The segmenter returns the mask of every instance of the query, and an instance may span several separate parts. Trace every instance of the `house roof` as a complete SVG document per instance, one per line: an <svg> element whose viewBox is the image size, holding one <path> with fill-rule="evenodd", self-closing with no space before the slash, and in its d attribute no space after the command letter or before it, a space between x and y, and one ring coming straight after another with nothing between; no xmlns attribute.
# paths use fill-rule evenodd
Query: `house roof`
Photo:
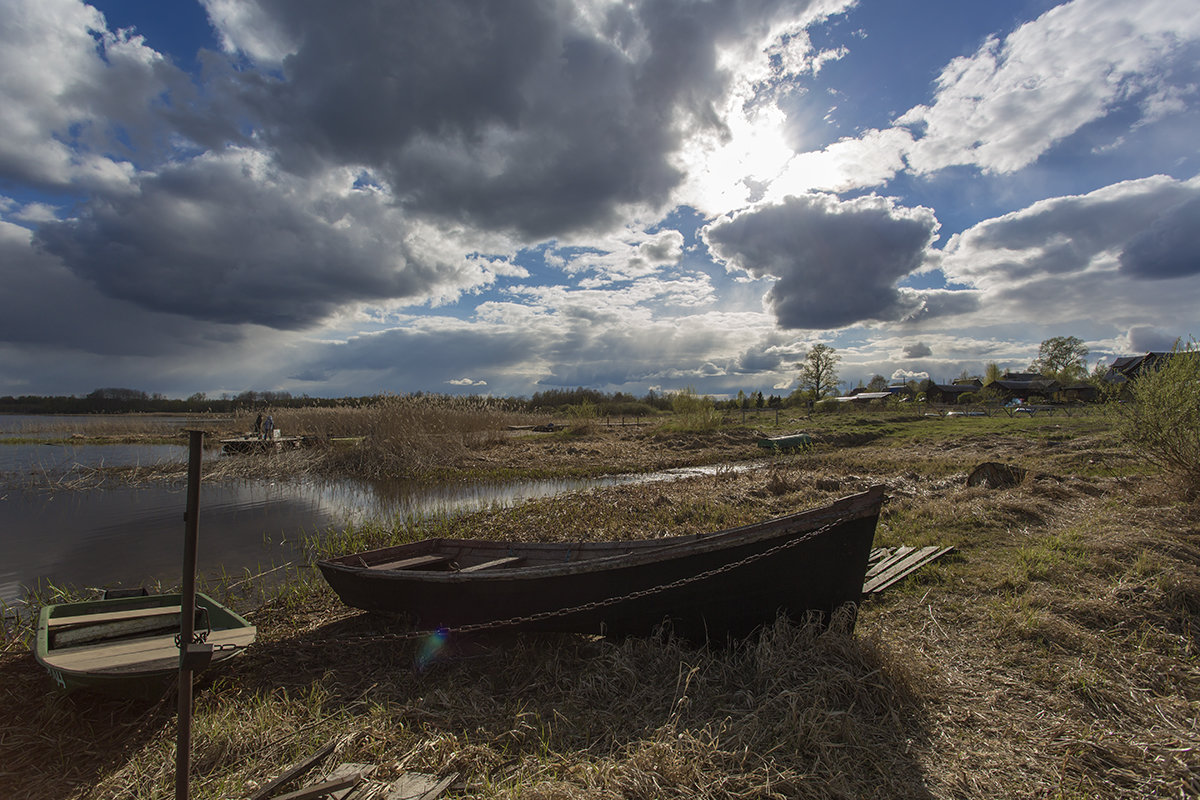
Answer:
<svg viewBox="0 0 1200 800"><path fill-rule="evenodd" d="M1145 369L1157 367L1166 360L1176 355L1186 355L1190 357L1200 357L1200 353L1193 351L1176 352L1152 351L1142 355L1119 357L1115 359L1109 370L1110 379L1116 381L1116 374L1128 378L1135 377Z"/></svg>
<svg viewBox="0 0 1200 800"><path fill-rule="evenodd" d="M1033 379L1003 379L994 381L988 386L995 386L1013 392L1040 392L1053 391L1062 387L1056 380L1039 376Z"/></svg>
<svg viewBox="0 0 1200 800"><path fill-rule="evenodd" d="M977 391L979 387L972 385L956 385L932 384L927 391L936 390L946 393L961 394Z"/></svg>
<svg viewBox="0 0 1200 800"><path fill-rule="evenodd" d="M892 396L891 392L883 391L885 392L863 392L834 398L840 402L859 401L864 401L888 398Z"/></svg>

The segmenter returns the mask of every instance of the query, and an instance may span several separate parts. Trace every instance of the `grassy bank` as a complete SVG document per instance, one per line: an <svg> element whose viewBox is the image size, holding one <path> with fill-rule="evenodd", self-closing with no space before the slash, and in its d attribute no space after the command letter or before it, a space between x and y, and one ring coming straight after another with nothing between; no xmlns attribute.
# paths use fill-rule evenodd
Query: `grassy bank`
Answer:
<svg viewBox="0 0 1200 800"><path fill-rule="evenodd" d="M1200 649L1200 544L1194 510L1177 502L1137 457L1112 437L1103 418L933 420L858 416L809 421L817 446L809 452L775 458L763 469L595 491L462 518L452 526L455 536L507 539L635 538L701 531L766 518L884 482L889 490L875 545L954 545L955 552L863 606L855 631L818 631L779 620L739 647L709 650L664 637L620 642L570 636L490 635L446 642L429 658L430 643L388 642L391 624L340 606L320 581L300 571L265 597L234 586L235 602L250 604L261 639L244 657L196 693L194 797L241 797L286 766L336 739L338 760L378 764L381 778L407 770L461 775L450 796L498 798L825 797L1180 797L1200 794ZM15 640L0 654L0 786L9 797L170 797L174 733L173 707L47 696L49 681ZM581 435L535 437L534 456L551 465L578 459L647 464L748 449L742 434L620 434L599 429ZM349 550L390 540L439 534L447 522L353 529L320 545L323 550ZM966 473L987 459L1018 464L1030 471L1022 485L1000 490L967 487Z"/></svg>

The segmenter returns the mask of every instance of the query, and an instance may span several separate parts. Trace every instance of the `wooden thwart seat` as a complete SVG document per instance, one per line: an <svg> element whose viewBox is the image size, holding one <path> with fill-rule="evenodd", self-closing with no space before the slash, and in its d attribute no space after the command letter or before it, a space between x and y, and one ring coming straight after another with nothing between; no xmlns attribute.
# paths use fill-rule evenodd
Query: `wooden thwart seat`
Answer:
<svg viewBox="0 0 1200 800"><path fill-rule="evenodd" d="M92 672L123 671L133 667L144 666L149 667L151 663L179 658L179 652L174 635L162 635L105 644L94 644L49 651L46 660L47 665L69 671L87 671ZM254 642L256 627L212 631L206 641L211 644L231 644L247 646Z"/></svg>
<svg viewBox="0 0 1200 800"><path fill-rule="evenodd" d="M53 628L76 624L92 624L158 616L174 615L178 616L182 610L180 605L147 608L131 609L120 611L59 617L51 617L48 621L48 627Z"/></svg>
<svg viewBox="0 0 1200 800"><path fill-rule="evenodd" d="M462 568L459 571L464 573L473 572L515 563L523 560L522 556L509 556L488 561L478 564Z"/></svg>
<svg viewBox="0 0 1200 800"><path fill-rule="evenodd" d="M367 565L370 570L386 570L411 569L449 562L452 557L442 554L428 554L379 564Z"/></svg>

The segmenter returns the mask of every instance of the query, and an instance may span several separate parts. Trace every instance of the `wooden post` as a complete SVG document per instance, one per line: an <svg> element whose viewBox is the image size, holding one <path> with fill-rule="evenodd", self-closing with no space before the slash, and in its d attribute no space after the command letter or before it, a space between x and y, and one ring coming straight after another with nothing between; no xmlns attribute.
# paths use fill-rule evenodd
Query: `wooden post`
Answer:
<svg viewBox="0 0 1200 800"><path fill-rule="evenodd" d="M198 546L198 523L203 431L191 430L189 434L189 463L183 563L183 580L181 594L180 661L178 687L178 714L176 768L176 800L187 800L189 794L190 738L192 707L192 663L188 656L194 633L196 581L195 577Z"/></svg>

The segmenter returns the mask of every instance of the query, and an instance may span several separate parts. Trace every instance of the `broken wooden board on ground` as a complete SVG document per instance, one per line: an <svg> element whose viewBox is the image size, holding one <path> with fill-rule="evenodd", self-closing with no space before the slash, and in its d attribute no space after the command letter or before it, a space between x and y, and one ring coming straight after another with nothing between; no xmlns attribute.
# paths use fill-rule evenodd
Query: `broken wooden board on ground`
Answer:
<svg viewBox="0 0 1200 800"><path fill-rule="evenodd" d="M863 595L875 594L883 591L914 572L921 567L952 551L953 547L930 546L919 548L905 547L893 548L878 548L872 551L867 572L864 580Z"/></svg>
<svg viewBox="0 0 1200 800"><path fill-rule="evenodd" d="M434 800L449 788L458 777L456 772L440 778L436 775L414 772L407 772L389 786L384 800Z"/></svg>
<svg viewBox="0 0 1200 800"><path fill-rule="evenodd" d="M275 790L309 769L331 751L333 742L317 753L287 770L279 777L251 795L251 800L436 800L458 780L458 772L442 776L416 772L406 772L392 782L370 778L377 766L357 763L340 764L327 774L314 778L306 787L281 795L272 795Z"/></svg>
<svg viewBox="0 0 1200 800"><path fill-rule="evenodd" d="M336 739L329 742L314 754L287 769L276 778L270 781L252 794L248 800L264 800L270 797L278 789L297 777L311 769L333 751L337 743Z"/></svg>

